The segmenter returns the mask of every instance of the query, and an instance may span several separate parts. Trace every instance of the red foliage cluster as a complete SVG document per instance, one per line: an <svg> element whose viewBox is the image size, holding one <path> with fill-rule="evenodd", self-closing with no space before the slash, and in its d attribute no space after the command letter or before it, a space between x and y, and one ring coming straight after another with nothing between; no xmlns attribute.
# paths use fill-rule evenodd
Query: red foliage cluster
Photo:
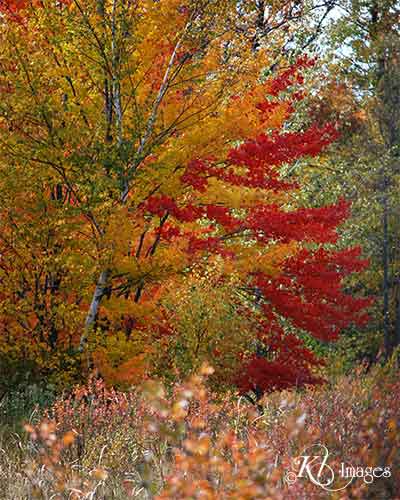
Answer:
<svg viewBox="0 0 400 500"><path fill-rule="evenodd" d="M246 228L251 229L257 239L261 242L267 243L273 239L285 243L292 241L305 241L323 243L335 243L338 236L336 230L338 225L348 217L349 211L349 205L343 200L336 204L319 208L300 209L288 212L276 205L267 205L261 204L253 208L249 213L246 219Z"/></svg>
<svg viewBox="0 0 400 500"><path fill-rule="evenodd" d="M0 3L0 11L3 12L13 12L15 13L24 8L29 4L28 0L1 0Z"/></svg>
<svg viewBox="0 0 400 500"><path fill-rule="evenodd" d="M251 391L255 393L257 397L275 390L280 390L314 384L322 382L322 379L311 374L308 368L302 370L292 362L297 358L278 357L274 360L270 361L261 356L254 355L244 366L244 372L237 380L237 384L240 391L245 394ZM302 349L306 355L310 352L305 349Z"/></svg>
<svg viewBox="0 0 400 500"><path fill-rule="evenodd" d="M162 217L167 214L173 217L179 222L192 222L203 217L210 219L221 225L227 229L235 227L238 221L235 217L231 216L228 208L219 205L211 204L203 206L197 206L189 204L179 207L174 199L165 195L151 196L144 204L142 208L147 212L157 216ZM179 231L176 227L173 234L177 235ZM171 234L172 228L169 224L168 229Z"/></svg>
<svg viewBox="0 0 400 500"><path fill-rule="evenodd" d="M272 278L260 273L252 277L253 286L263 298L262 308L266 321L259 337L267 356L254 356L244 366L243 373L238 377L237 382L240 391L245 393L251 390L259 397L265 392L284 389L293 386L300 386L322 382L321 378L312 376L312 368L323 365L323 360L318 358L295 336L284 332L278 319L283 318L298 330L302 330L323 341L335 341L342 330L352 324L363 326L368 320L366 309L373 301L369 298L358 298L344 293L342 289L343 278L350 273L362 270L368 265L368 261L359 258L361 250L356 248L334 252L321 248L314 252L303 250L294 257L287 259L279 276Z"/></svg>
<svg viewBox="0 0 400 500"><path fill-rule="evenodd" d="M155 195L148 198L148 199L143 205L142 209L151 214L161 217L168 214L175 218L181 222L191 222L199 218L203 215L203 210L200 208L192 205L188 205L181 207L179 207L176 201L172 197L165 195Z"/></svg>
<svg viewBox="0 0 400 500"><path fill-rule="evenodd" d="M8 20L18 23L23 24L25 18L24 11L30 6L37 8L43 8L44 6L42 0L0 0L0 14L7 16ZM72 0L54 0L54 7L61 8L70 4Z"/></svg>
<svg viewBox="0 0 400 500"><path fill-rule="evenodd" d="M22 19L19 13L23 9L29 4L28 0L0 0L0 14L6 15L8 19L12 20L12 21L20 23Z"/></svg>
<svg viewBox="0 0 400 500"><path fill-rule="evenodd" d="M254 171L258 174L263 176L270 175L275 173L271 167L289 163L301 157L308 156L315 156L320 153L322 149L332 142L337 136L336 131L332 124L328 124L321 128L314 125L303 132L293 132L283 133L276 131L269 135L261 134L253 141L248 141L238 147L231 150L228 155L228 159L231 164L246 167L253 178ZM235 184L243 184L234 176L231 180L229 176L222 179ZM260 185L249 186L270 189L274 186L264 182ZM287 185L277 184L277 189L285 189ZM244 181L244 185L248 185L245 179L239 177Z"/></svg>
<svg viewBox="0 0 400 500"><path fill-rule="evenodd" d="M182 182L201 192L205 191L208 185L208 179L213 177L232 185L278 191L296 188L298 183L281 181L278 167L284 163L289 163L301 157L308 156L316 156L325 147L338 137L334 126L329 124L321 128L313 126L304 132L290 133L275 132L269 135L261 134L254 140L248 141L237 147L230 150L225 161L222 165L208 161L197 159L190 162L181 178ZM237 167L241 167L246 172L236 173Z"/></svg>
<svg viewBox="0 0 400 500"><path fill-rule="evenodd" d="M313 253L308 250L304 250L284 263L282 274L274 279L269 278L260 274L254 277L254 283L266 299L263 306L265 314L272 314L284 317L290 320L294 326L310 333L316 338L327 341L335 340L341 331L352 323L360 326L364 325L368 317L364 310L371 304L371 299L354 297L343 292L342 283L344 277L355 270L361 270L367 266L368 261L358 259L360 249L355 249L338 252L328 251L322 248Z"/></svg>
<svg viewBox="0 0 400 500"><path fill-rule="evenodd" d="M295 84L301 84L304 82L304 78L301 72L301 70L314 66L315 60L307 56L303 56L298 58L295 64L291 65L287 70L282 72L275 78L270 83L270 88L269 92L271 96L278 96L280 92L285 91L289 87Z"/></svg>

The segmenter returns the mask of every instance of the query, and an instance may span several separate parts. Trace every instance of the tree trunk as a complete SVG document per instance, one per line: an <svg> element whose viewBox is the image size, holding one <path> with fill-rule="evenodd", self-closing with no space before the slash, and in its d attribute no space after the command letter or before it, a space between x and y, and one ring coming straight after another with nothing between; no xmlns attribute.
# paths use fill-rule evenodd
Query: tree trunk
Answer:
<svg viewBox="0 0 400 500"><path fill-rule="evenodd" d="M395 304L395 328L393 342L393 348L395 348L400 345L400 289L399 278L397 281L397 285L395 291L395 295L396 299Z"/></svg>
<svg viewBox="0 0 400 500"><path fill-rule="evenodd" d="M385 358L388 359L391 353L391 345L389 309L389 252L388 229L388 201L386 189L386 185L383 185L384 192L382 198L382 207L383 211L382 215L383 237L383 246L382 250L383 254L383 300L384 340ZM386 184L386 178L384 182Z"/></svg>
<svg viewBox="0 0 400 500"><path fill-rule="evenodd" d="M87 340L88 335L96 320L98 315L99 306L107 288L107 283L110 276L110 272L108 269L102 271L98 280L92 299L87 316L86 316L84 333L81 337L79 349L81 352L84 350Z"/></svg>
<svg viewBox="0 0 400 500"><path fill-rule="evenodd" d="M111 83L105 85L105 102L107 129L111 130L115 124L117 136L117 142L120 147L123 143L123 109L120 82L121 53L117 41L117 8L118 0L113 0L111 31L111 45L112 53L111 60L112 74ZM129 178L143 158L144 152L153 132L159 109L162 101L168 90L173 66L176 61L179 49L190 23L188 22L176 44L171 56L156 98L154 102L135 156L135 161L121 178L121 185L120 204L124 205L128 201L129 189ZM108 283L111 277L111 269L101 271L86 319L84 331L81 337L79 349L82 353L85 348L89 332L97 318L100 303L106 294ZM144 282L138 288L135 298L135 302L139 301L143 288ZM159 238L157 238L151 250L151 255L155 252ZM99 0L98 8L102 9L103 2ZM110 109L114 111L111 115L106 111ZM108 81L107 73L104 80Z"/></svg>

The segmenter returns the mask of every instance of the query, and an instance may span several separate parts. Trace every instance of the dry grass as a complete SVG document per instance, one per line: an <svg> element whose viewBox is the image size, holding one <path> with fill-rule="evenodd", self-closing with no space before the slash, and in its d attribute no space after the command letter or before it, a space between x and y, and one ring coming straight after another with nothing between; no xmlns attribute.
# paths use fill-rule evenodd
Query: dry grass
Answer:
<svg viewBox="0 0 400 500"><path fill-rule="evenodd" d="M57 400L39 420L39 413L33 414L33 423L26 428L28 432L18 433L8 426L3 426L0 435L0 498L6 500L38 498L47 499L194 499L306 499L321 498L344 499L348 498L393 500L400 498L399 447L400 385L397 372L393 367L375 369L369 374L356 373L351 377L339 377L333 384L299 393L283 393L270 395L264 402L264 412L261 416L243 400L229 396L217 401L204 385L207 374L194 377L168 394L157 384L148 384L139 391L125 394L107 389L100 381L93 380L84 388L77 388L72 395ZM381 478L368 485L362 478L354 480L348 488L337 493L327 493L307 479L300 479L290 486L284 481L295 459L305 448L317 442L325 443L332 455L331 465L336 468L342 460L347 464L367 466L391 466L391 478Z"/></svg>

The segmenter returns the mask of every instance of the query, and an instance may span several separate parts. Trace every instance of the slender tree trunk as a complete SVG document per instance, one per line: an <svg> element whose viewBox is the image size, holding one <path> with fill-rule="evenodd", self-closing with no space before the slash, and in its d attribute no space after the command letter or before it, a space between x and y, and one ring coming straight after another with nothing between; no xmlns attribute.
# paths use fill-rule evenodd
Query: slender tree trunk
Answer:
<svg viewBox="0 0 400 500"><path fill-rule="evenodd" d="M395 348L400 345L400 295L399 284L397 284L396 291L396 304L395 317L396 315L395 326L394 338L393 347Z"/></svg>
<svg viewBox="0 0 400 500"><path fill-rule="evenodd" d="M110 85L108 82L108 75L105 75L105 112L107 127L105 142L110 142L112 139L111 131L114 124L114 116L116 123L117 144L121 147L123 140L123 126L122 122L123 118L120 85L120 68L121 60L117 37L117 8L118 0L114 0L113 3L111 28L112 32L111 46L112 52L112 80ZM111 269L105 269L100 273L85 322L85 328L80 340L80 351L83 351L87 342L87 337L97 318L100 305L103 298L106 294L108 287L108 283L111 277ZM121 184L121 202L123 205L127 199L122 196L127 189L127 180L123 178ZM101 15L105 16L104 5L104 1L98 0L98 11Z"/></svg>
<svg viewBox="0 0 400 500"><path fill-rule="evenodd" d="M390 326L389 309L389 252L388 229L388 200L386 182L386 178L384 181L384 191L382 197L382 207L383 211L382 216L383 238L383 246L382 250L383 254L383 311L384 342L385 356L386 360L390 356L391 350Z"/></svg>
<svg viewBox="0 0 400 500"><path fill-rule="evenodd" d="M369 33L373 49L375 53L375 89L377 100L377 116L381 135L385 145L384 155L388 154L391 159L389 163L387 159L382 169L382 190L381 195L383 240L382 245L383 285L383 326L385 359L389 358L397 341L400 315L399 304L395 295L396 309L395 314L396 320L394 333L390 324L390 296L391 292L389 271L393 258L390 251L389 242L389 209L393 202L391 196L392 176L395 170L393 163L393 154L397 154L399 135L399 91L397 67L398 63L398 40L393 41L392 21L388 18L384 6L376 0L372 0L370 4L370 16ZM393 287L392 291L396 291Z"/></svg>
<svg viewBox="0 0 400 500"><path fill-rule="evenodd" d="M110 271L107 269L102 271L98 280L92 299L87 316L86 316L84 333L81 337L79 350L83 351L87 342L87 338L89 333L97 318L100 305L102 299L105 294L105 290L107 289L107 285L110 275Z"/></svg>
<svg viewBox="0 0 400 500"><path fill-rule="evenodd" d="M108 83L108 92L105 92L105 105L108 130L111 130L114 124L114 116L116 129L118 146L121 146L123 142L123 119L120 80L121 52L120 54L117 39L117 8L118 0L113 0L111 31L112 38L111 42L112 54L112 73L111 85ZM149 117L146 124L145 129L136 153L134 164L129 167L126 173L121 177L121 186L120 202L123 206L128 199L130 185L129 180L132 173L140 162L153 132L160 105L168 89L173 66L175 64L178 52L185 34L190 23L188 22L176 44L171 56L160 87ZM101 273L96 286L88 313L86 318L84 331L81 337L79 351L83 351L87 342L87 337L97 318L99 307L102 300L106 293L111 276L111 269L105 269ZM139 301L144 285L143 281L137 289L135 297L135 302ZM104 13L104 2L99 0L98 9ZM157 238L151 250L151 255L154 253L158 244ZM113 113L106 113L111 109ZM106 74L106 82L108 77Z"/></svg>
<svg viewBox="0 0 400 500"><path fill-rule="evenodd" d="M119 88L118 72L119 56L116 39L116 18L117 0L114 0L112 14L112 68L113 72L111 85L109 82L109 75L105 74L104 85L104 90L106 130L105 142L112 142L112 132L115 111L117 116L117 124L118 144L121 145L122 141L122 109ZM85 321L84 331L81 336L79 348L81 352L85 349L89 333L97 319L100 305L103 298L106 293L111 273L110 269L104 269L100 274ZM102 16L104 22L105 11L104 0L98 0L97 5L97 13ZM115 97L117 97L117 103L115 103Z"/></svg>

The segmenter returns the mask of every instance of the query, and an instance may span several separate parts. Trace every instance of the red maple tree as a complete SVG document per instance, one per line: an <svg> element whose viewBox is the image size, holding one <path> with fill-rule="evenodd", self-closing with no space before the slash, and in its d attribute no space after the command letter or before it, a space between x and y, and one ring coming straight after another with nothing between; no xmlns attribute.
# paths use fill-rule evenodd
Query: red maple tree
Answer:
<svg viewBox="0 0 400 500"><path fill-rule="evenodd" d="M337 250L334 245L339 241L338 228L350 215L350 203L342 199L332 205L314 208L302 208L288 209L284 203L268 203L269 193L286 194L299 188L298 182L284 180L281 175L281 167L298 159L317 155L337 137L336 129L331 123L321 127L314 125L302 132L285 132L281 130L259 135L229 150L225 158L193 159L187 166L180 180L191 189L190 203L161 194L151 196L142 207L143 212L169 222L160 225L159 233L160 239L167 242L187 240L187 252L195 257L207 253L220 255L235 262L238 250L230 245L232 236L265 248L272 244L298 244L298 252L286 257L277 276L250 271L242 278L246 289L264 318L259 321L257 345L253 354L244 356L241 370L234 382L242 393L254 392L257 400L266 392L324 382L322 378L315 374L315 369L324 365L324 360L315 355L294 332L306 332L315 338L327 342L335 342L342 330L352 325L363 326L368 320L367 309L372 299L348 295L343 290L343 280L352 273L361 271L369 265L367 259L361 258L361 247ZM236 186L264 191L266 201L248 205L242 203L240 214L229 206L205 203L201 196L215 178L227 187ZM280 92L301 81L300 69L310 61L301 58L295 65L274 80L269 88L269 98L278 96ZM210 220L210 226L195 230L185 231L182 224L205 219ZM257 105L257 110L266 113L273 108L274 102L267 100ZM295 112L294 103L303 96L295 92L287 117ZM196 204L196 192L201 202Z"/></svg>

